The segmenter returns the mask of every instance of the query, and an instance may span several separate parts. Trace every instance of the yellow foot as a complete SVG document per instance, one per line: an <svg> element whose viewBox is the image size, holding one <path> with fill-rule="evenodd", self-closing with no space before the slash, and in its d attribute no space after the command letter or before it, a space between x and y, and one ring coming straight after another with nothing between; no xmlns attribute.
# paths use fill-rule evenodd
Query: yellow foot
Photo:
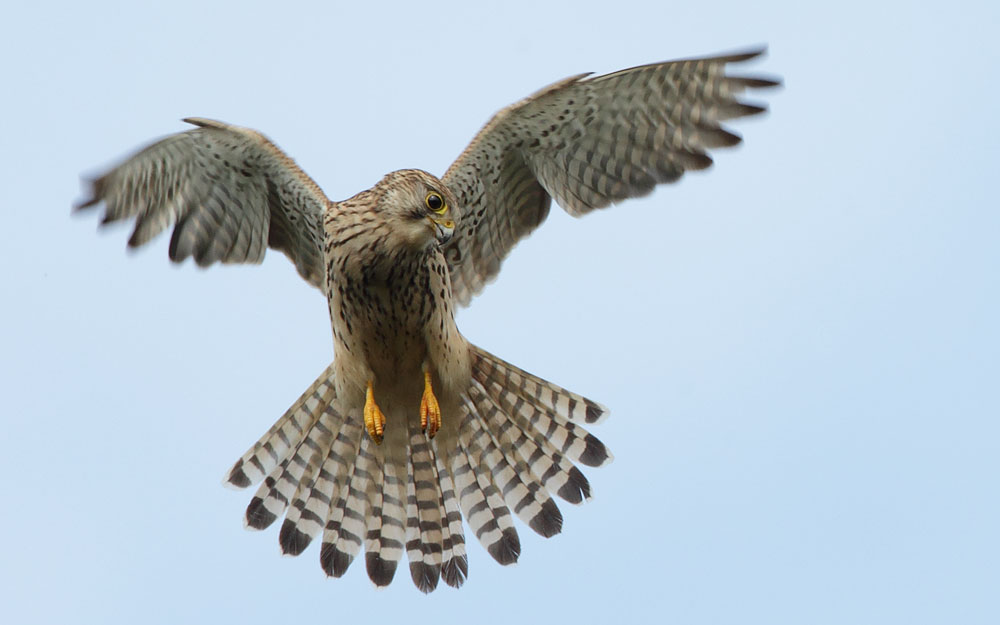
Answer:
<svg viewBox="0 0 1000 625"><path fill-rule="evenodd" d="M372 380L368 380L367 385L366 400L363 412L364 420L367 431L375 443L379 445L382 441L386 418L375 402L373 394Z"/></svg>
<svg viewBox="0 0 1000 625"><path fill-rule="evenodd" d="M441 426L441 413L438 401L433 392L431 381L431 376L429 371L424 371L425 382L425 386L420 406L421 427L432 439Z"/></svg>

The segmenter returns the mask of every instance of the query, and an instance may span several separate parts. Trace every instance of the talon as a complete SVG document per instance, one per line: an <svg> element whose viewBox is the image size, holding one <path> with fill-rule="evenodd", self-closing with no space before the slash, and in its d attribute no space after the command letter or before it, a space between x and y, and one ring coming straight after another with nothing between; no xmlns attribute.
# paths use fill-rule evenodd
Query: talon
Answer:
<svg viewBox="0 0 1000 625"><path fill-rule="evenodd" d="M425 386L420 406L421 427L423 431L427 433L429 437L433 438L441 426L441 413L438 401L432 390L431 375L429 371L424 371L425 382Z"/></svg>
<svg viewBox="0 0 1000 625"><path fill-rule="evenodd" d="M364 420L367 431L376 444L380 444L383 439L384 428L386 420L384 415L375 402L373 392L372 380L367 381L366 399L363 412Z"/></svg>

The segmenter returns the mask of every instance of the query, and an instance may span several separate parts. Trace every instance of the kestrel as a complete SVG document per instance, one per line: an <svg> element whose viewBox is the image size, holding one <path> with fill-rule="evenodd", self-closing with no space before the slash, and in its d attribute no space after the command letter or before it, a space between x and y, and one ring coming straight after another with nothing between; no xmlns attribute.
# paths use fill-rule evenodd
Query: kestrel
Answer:
<svg viewBox="0 0 1000 625"><path fill-rule="evenodd" d="M551 495L575 504L590 498L590 486L576 464L601 467L612 455L582 424L597 424L608 412L602 405L525 372L469 343L456 328L454 314L496 276L511 247L545 221L552 199L574 216L649 192L656 186L712 164L707 149L736 145L741 138L720 126L724 120L760 113L765 108L736 99L744 90L778 85L772 79L726 75L727 65L758 57L763 49L746 53L645 65L597 77L581 74L553 84L495 114L441 178L419 170L398 170L350 199L334 202L277 146L257 131L201 118L185 119L197 128L166 137L135 154L92 183L92 196L79 207L105 203L104 223L135 217L136 225L127 245L138 247L173 225L168 256L177 263L192 256L200 267L216 263L261 263L268 246L286 253L304 279L327 295L334 340L334 360L273 427L236 462L225 481L239 489L261 482L245 513L247 526L261 530L284 514L278 542L285 553L297 555L321 534L320 561L328 575L340 577L364 547L368 575L377 586L389 585L405 550L415 586L430 593L441 578L454 588L463 585L468 569L462 518L493 558L505 565L517 561L521 547L511 513L546 538L562 531L562 516Z"/></svg>

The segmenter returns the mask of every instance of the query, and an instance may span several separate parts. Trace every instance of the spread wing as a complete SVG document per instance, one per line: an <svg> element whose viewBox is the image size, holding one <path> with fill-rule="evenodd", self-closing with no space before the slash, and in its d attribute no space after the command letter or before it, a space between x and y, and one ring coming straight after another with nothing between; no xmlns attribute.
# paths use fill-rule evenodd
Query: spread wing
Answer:
<svg viewBox="0 0 1000 625"><path fill-rule="evenodd" d="M91 183L91 197L80 204L78 209L105 203L103 224L134 217L137 223L127 245L138 248L164 230L174 225L169 250L170 259L178 263L192 255L200 267L216 263L262 263L267 246L284 252L295 265L300 275L317 288L324 289L322 210L329 202L317 185L290 158L259 132L211 120L191 118L185 120L198 128L167 137L147 147Z"/></svg>
<svg viewBox="0 0 1000 625"><path fill-rule="evenodd" d="M455 298L464 305L498 274L502 262L515 244L542 223L548 214L552 197L574 217L628 198L646 195L658 184L676 181L685 171L707 168L712 162L706 150L738 144L741 138L720 126L721 121L762 112L765 108L736 100L745 89L778 85L777 81L764 78L726 76L726 65L759 57L763 49L745 53L648 65L591 78L586 73L556 83L495 114L443 176L443 180L459 199L457 229L446 251Z"/></svg>

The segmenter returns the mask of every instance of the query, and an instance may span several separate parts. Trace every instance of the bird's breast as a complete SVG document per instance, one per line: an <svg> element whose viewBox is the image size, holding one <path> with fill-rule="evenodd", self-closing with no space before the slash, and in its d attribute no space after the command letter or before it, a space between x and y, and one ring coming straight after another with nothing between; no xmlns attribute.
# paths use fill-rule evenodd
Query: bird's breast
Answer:
<svg viewBox="0 0 1000 625"><path fill-rule="evenodd" d="M330 275L330 314L339 354L359 359L378 376L393 376L420 367L427 356L426 329L432 318L433 305L429 273L424 264L401 260L391 267L360 266L358 271Z"/></svg>

